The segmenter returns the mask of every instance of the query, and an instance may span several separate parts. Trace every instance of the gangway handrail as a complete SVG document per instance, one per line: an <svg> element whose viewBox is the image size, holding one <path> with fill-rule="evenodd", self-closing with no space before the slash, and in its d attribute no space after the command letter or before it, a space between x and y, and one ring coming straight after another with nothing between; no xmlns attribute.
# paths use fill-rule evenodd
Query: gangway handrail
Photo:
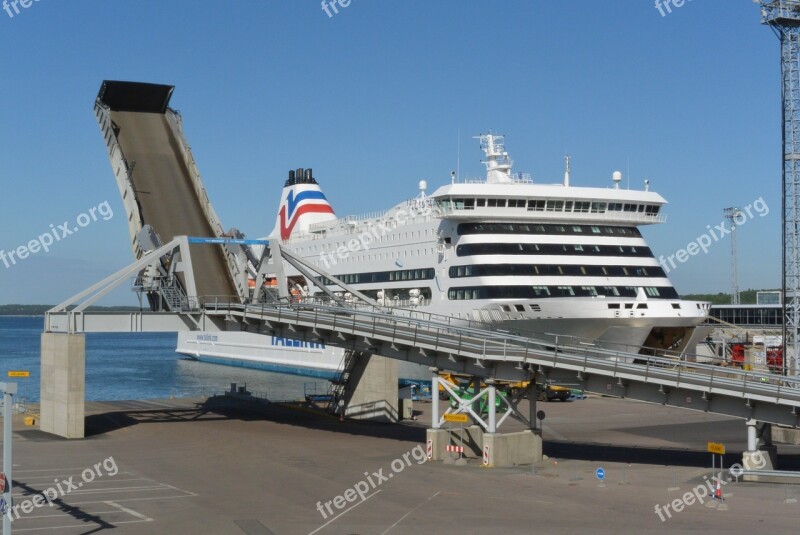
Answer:
<svg viewBox="0 0 800 535"><path fill-rule="evenodd" d="M490 332L451 325L447 325L445 330L460 337L459 344L464 347L464 336L480 337L491 341L500 345L495 356L499 360L508 360L507 345L511 344L525 350L525 355L531 342L544 346L539 350L553 356L552 365L567 364L565 361L567 352L584 353L583 367L587 369L590 357L594 361L614 363L614 368L611 372L612 377L620 374L620 367L636 366L627 370L641 371L643 363L649 376L651 368L666 368L674 365L677 375L685 383L690 379L703 378L709 389L713 389L716 383L725 384L724 378L714 377L714 373L719 367L714 365L682 361L659 357L614 351L599 347L587 348L560 344L557 352L546 348L553 346L551 342L532 339L510 334L501 335L495 332ZM291 307L295 313L294 321L299 323L302 311L314 311L313 319L315 323L319 321L319 311L330 311L334 317L343 313L351 315L350 333L355 334L356 316L372 319L373 331L379 320L394 323L395 329L400 324L418 329L427 325L433 339L434 348L441 347L439 340L443 327L433 322L424 322L418 319L376 313L348 308L306 304L299 307ZM733 384L741 384L745 389L743 396L747 394L748 382L758 384L761 390L776 386L768 382L774 381L800 394L800 390L791 386L784 376L732 368L725 370L729 375L734 377ZM245 315L249 310L258 308L260 313L270 309L281 311L284 307L247 304L231 304L228 310L238 309ZM624 359L635 359L642 364L627 365ZM484 357L490 357L490 351L486 350Z"/></svg>

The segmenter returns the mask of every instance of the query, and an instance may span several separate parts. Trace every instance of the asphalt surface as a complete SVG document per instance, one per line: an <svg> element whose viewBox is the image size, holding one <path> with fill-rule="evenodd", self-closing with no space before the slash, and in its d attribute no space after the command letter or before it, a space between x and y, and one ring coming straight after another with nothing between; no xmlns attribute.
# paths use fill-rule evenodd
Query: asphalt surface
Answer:
<svg viewBox="0 0 800 535"><path fill-rule="evenodd" d="M200 400L141 401L87 404L87 440L59 440L15 421L15 502L21 515L12 523L15 533L133 533L274 534L539 533L619 533L665 531L737 533L797 531L800 489L776 484L725 483L726 511L691 500L664 515L663 506L704 484L711 458L705 451L706 441L724 442L730 453L744 447L745 427L742 421L623 400L592 398L568 403L539 403L546 416L544 423L545 451L550 458L534 467L482 468L476 458L463 466L434 462L420 463L430 404L416 403L423 413L418 421L400 425L343 422L299 409L271 405L259 412L234 410ZM53 486L53 506L32 507L29 513L20 510L22 503L46 491ZM606 473L602 485L594 473L601 466ZM798 453L789 447L787 461ZM654 508L661 505L663 521Z"/></svg>

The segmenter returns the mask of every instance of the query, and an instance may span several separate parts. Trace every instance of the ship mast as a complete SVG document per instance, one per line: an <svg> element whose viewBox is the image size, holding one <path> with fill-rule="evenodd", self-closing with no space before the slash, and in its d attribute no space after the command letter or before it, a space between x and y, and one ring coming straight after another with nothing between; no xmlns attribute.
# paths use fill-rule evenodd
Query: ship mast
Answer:
<svg viewBox="0 0 800 535"><path fill-rule="evenodd" d="M512 183L511 170L513 163L504 147L504 136L490 134L477 135L476 139L480 139L482 149L486 156L486 160L482 161L487 170L486 182L490 184L507 183Z"/></svg>

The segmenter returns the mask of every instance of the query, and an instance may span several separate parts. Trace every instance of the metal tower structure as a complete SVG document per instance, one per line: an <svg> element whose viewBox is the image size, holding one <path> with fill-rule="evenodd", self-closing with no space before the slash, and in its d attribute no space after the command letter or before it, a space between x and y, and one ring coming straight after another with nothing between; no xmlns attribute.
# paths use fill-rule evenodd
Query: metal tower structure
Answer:
<svg viewBox="0 0 800 535"><path fill-rule="evenodd" d="M800 353L800 0L760 0L762 23L770 26L780 39L781 49L783 140L782 145L783 177L783 208L782 212L783 262L783 279L782 283L784 322L783 331L785 362L785 373L795 376L798 372L798 357Z"/></svg>
<svg viewBox="0 0 800 535"><path fill-rule="evenodd" d="M731 270L732 282L731 305L740 305L740 295L738 283L738 274L737 267L738 263L737 252L737 235L734 231L736 230L737 226L736 220L739 215L743 213L740 208L736 207L724 208L724 217L729 220L731 224Z"/></svg>

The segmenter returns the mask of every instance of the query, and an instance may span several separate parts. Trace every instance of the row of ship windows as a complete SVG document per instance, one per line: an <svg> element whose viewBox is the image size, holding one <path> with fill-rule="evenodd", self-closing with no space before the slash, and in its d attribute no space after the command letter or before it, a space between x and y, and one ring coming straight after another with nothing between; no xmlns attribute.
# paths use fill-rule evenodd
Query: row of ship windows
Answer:
<svg viewBox="0 0 800 535"><path fill-rule="evenodd" d="M635 227L627 227L583 225L539 224L517 223L463 223L458 225L457 229L458 235L490 234L519 234L542 235L573 235L588 234L600 236L613 236L642 237L639 229Z"/></svg>
<svg viewBox="0 0 800 535"><path fill-rule="evenodd" d="M638 288L629 286L478 286L476 287L456 287L448 290L448 300L506 299L524 299L562 297L596 297L600 296L615 297L628 297L635 298L638 294ZM679 299L678 295L674 288L668 287L645 287L644 291L650 298L665 299Z"/></svg>
<svg viewBox="0 0 800 535"><path fill-rule="evenodd" d="M652 252L648 247L640 246L606 245L572 244L547 244L525 243L479 243L477 244L467 244L459 245L456 249L457 256L497 255L578 255L652 257Z"/></svg>
<svg viewBox="0 0 800 535"><path fill-rule="evenodd" d="M336 275L344 284L353 284L376 283L400 281L431 280L435 277L435 268L426 268L424 269L417 269L377 272L349 274ZM328 285L334 285L333 281L319 275L317 279L321 284Z"/></svg>
<svg viewBox="0 0 800 535"><path fill-rule="evenodd" d="M487 276L597 276L620 277L666 277L663 268L656 266L615 266L581 265L496 264L498 265L477 265L455 266L449 269L450 278L457 278ZM346 274L335 275L346 284L360 284L405 281L430 280L435 277L435 269L431 268ZM321 276L316 279L321 283L327 285L334 285L333 281Z"/></svg>
<svg viewBox="0 0 800 535"><path fill-rule="evenodd" d="M524 199L482 198L447 198L440 201L444 209L471 210L478 208L526 208L531 211L579 213L595 213L618 212L641 213L654 216L658 214L660 209L660 205L655 205L631 203L616 203L562 200Z"/></svg>
<svg viewBox="0 0 800 535"><path fill-rule="evenodd" d="M617 277L666 277L663 268L656 266L630 266L586 265L516 264L493 264L489 265L475 265L455 266L450 268L449 272L450 278L456 278L486 276L596 276Z"/></svg>

